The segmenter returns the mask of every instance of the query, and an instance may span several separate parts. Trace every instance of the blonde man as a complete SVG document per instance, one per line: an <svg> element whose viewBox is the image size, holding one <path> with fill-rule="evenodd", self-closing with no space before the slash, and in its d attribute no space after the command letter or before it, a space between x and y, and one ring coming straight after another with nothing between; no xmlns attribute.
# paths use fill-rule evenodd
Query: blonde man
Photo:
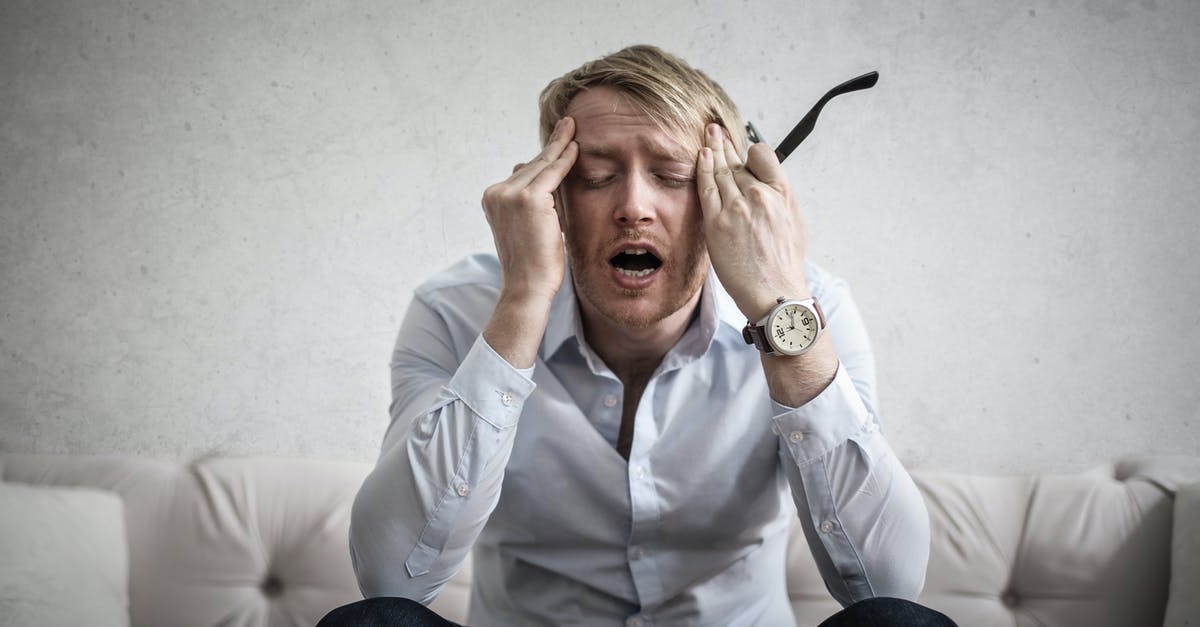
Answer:
<svg viewBox="0 0 1200 627"><path fill-rule="evenodd" d="M746 147L742 118L727 94L704 74L655 47L634 46L590 63L551 82L540 97L542 153L484 192L482 204L493 234L497 254L469 258L417 288L392 357L392 419L377 466L354 501L350 541L354 565L365 600L330 613L325 624L448 624L424 608L471 554L474 568L470 623L477 625L794 625L783 577L787 530L797 514L830 593L848 609L827 624L851 624L869 615L880 624L949 624L944 617L906 601L921 592L928 555L929 525L921 496L878 429L872 353L847 285L806 261L806 223L784 172L767 146Z"/></svg>

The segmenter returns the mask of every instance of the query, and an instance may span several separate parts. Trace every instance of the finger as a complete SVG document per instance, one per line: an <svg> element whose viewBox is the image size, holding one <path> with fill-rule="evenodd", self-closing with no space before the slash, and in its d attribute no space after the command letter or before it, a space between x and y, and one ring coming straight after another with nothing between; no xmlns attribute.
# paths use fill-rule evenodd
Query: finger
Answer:
<svg viewBox="0 0 1200 627"><path fill-rule="evenodd" d="M714 157L712 149L708 147L704 147L699 151L697 161L697 190L704 219L708 220L716 216L721 210L721 196L714 175Z"/></svg>
<svg viewBox="0 0 1200 627"><path fill-rule="evenodd" d="M512 174L515 174L518 170L526 165L525 163L518 163L512 167Z"/></svg>
<svg viewBox="0 0 1200 627"><path fill-rule="evenodd" d="M775 189L781 193L785 193L788 186L788 181L784 170L781 165L773 148L761 142L750 147L746 162L746 168L759 180Z"/></svg>
<svg viewBox="0 0 1200 627"><path fill-rule="evenodd" d="M552 192L557 189L572 167L578 155L578 143L571 141L557 158L538 173L534 179L527 185L527 189L535 192L544 193Z"/></svg>
<svg viewBox="0 0 1200 627"><path fill-rule="evenodd" d="M525 187L544 169L558 159L571 141L575 130L573 118L564 117L556 124L555 129L546 145L534 160L527 163L509 178L510 182L521 187Z"/></svg>
<svg viewBox="0 0 1200 627"><path fill-rule="evenodd" d="M717 124L710 124L708 130L706 142L712 150L714 161L714 178L721 197L724 204L742 196L726 157L724 131Z"/></svg>
<svg viewBox="0 0 1200 627"><path fill-rule="evenodd" d="M725 138L723 145L726 161L729 165L739 189L744 193L750 186L759 182L753 173L749 172L742 160L733 141L728 137L726 132L722 131Z"/></svg>

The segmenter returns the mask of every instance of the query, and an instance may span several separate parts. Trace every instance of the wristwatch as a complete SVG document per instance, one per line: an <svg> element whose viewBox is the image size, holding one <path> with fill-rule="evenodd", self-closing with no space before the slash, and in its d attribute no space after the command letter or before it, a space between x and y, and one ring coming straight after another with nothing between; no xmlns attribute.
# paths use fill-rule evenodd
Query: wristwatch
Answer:
<svg viewBox="0 0 1200 627"><path fill-rule="evenodd" d="M799 355L811 349L825 329L825 319L822 311L816 300L812 298L802 300L790 299L781 296L772 310L756 324L748 321L743 331L743 337L747 344L752 344L761 351L768 354Z"/></svg>

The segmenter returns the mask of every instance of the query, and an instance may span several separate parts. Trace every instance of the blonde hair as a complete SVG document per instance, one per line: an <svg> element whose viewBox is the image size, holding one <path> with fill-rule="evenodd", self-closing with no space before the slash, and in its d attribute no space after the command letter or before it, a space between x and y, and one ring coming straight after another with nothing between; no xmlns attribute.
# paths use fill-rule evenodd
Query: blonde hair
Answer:
<svg viewBox="0 0 1200 627"><path fill-rule="evenodd" d="M744 155L748 144L744 121L736 106L722 88L713 80L681 59L654 46L634 45L583 65L550 82L539 97L541 143L545 145L557 121L563 117L572 99L580 93L592 87L607 86L616 89L628 97L665 131L685 145L698 149L702 146L705 126L713 122L723 125L731 135L739 153Z"/></svg>

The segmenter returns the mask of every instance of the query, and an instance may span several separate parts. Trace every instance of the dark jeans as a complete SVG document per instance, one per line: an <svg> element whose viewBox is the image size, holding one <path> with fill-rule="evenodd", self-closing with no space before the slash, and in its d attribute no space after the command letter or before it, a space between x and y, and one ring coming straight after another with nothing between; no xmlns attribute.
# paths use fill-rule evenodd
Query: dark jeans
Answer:
<svg viewBox="0 0 1200 627"><path fill-rule="evenodd" d="M318 623L316 627L462 627L457 624L447 620L418 602L399 597L373 597L339 607L330 612Z"/></svg>
<svg viewBox="0 0 1200 627"><path fill-rule="evenodd" d="M378 597L363 600L340 607L330 612L318 623L317 627L462 627L443 618L419 603L404 598L388 597ZM881 597L861 601L839 612L822 623L819 627L957 627L955 623L943 614L915 603L899 599Z"/></svg>
<svg viewBox="0 0 1200 627"><path fill-rule="evenodd" d="M956 627L956 623L942 613L907 600L884 597L877 597L858 602L844 609L820 624L819 627Z"/></svg>

